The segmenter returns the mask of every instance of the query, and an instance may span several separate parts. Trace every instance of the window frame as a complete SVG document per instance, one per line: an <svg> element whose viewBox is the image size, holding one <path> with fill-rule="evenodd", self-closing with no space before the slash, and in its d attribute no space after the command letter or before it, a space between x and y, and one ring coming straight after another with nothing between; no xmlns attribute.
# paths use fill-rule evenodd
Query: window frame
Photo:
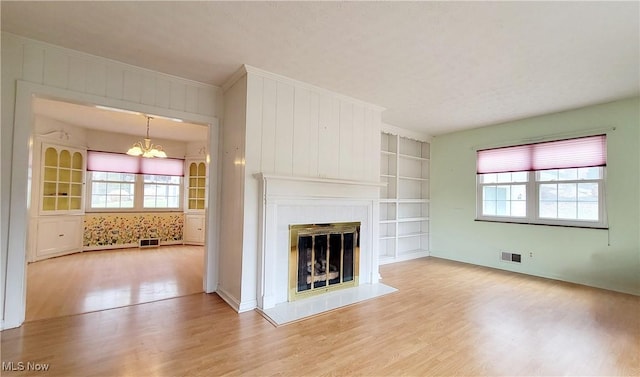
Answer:
<svg viewBox="0 0 640 377"><path fill-rule="evenodd" d="M600 166L602 173L600 179L588 179L582 180L578 179L570 180L538 181L538 173L545 170L536 170L528 172L528 178L526 184L526 217L483 215L483 187L493 185L499 185L502 183L492 183L486 184L481 182L482 174L476 174L476 221L480 221L537 225L557 226L600 229L608 229L608 222L606 206L606 177L607 171L606 166ZM540 217L539 211L540 203L540 185L550 183L550 182L559 184L566 183L598 183L598 216L598 221L571 219L556 219ZM511 185L523 182L507 182L502 185Z"/></svg>
<svg viewBox="0 0 640 377"><path fill-rule="evenodd" d="M180 182L178 186L179 187L178 200L179 205L178 208L148 208L144 207L144 174L128 173L126 174L134 174L134 206L131 208L96 208L92 207L93 177L94 171L87 171L86 188L87 191L85 205L85 212L90 213L128 213L151 212L184 212L184 177L179 176Z"/></svg>
<svg viewBox="0 0 640 377"><path fill-rule="evenodd" d="M527 172L527 180L523 182L518 182L514 181L508 182L481 183L482 174L476 174L476 196L477 194L476 203L476 220L500 222L531 223L529 216L533 211L532 204L529 198L533 190L531 176L536 173ZM483 212L483 188L486 186L491 186L493 185L524 185L526 191L525 204L526 211L525 216L500 216L484 215ZM500 174L498 173L486 173L489 174Z"/></svg>
<svg viewBox="0 0 640 377"><path fill-rule="evenodd" d="M85 212L98 211L125 210L125 211L134 209L136 201L135 196L137 192L135 183L136 179L134 174L128 173L102 172L95 172L97 173L101 173L106 175L111 174L125 174L134 176L134 180L130 181L122 180L94 179L92 171L87 171L88 174L87 179L87 191L85 207L86 208ZM93 199L93 187L95 183L103 183L107 184L112 183L133 185L133 190L132 207L92 207ZM108 201L108 194L104 194ZM123 194L120 194L121 199ZM122 203L122 200L119 201Z"/></svg>
<svg viewBox="0 0 640 377"><path fill-rule="evenodd" d="M184 199L184 193L183 188L184 178L179 176L161 175L144 174L140 174L142 183L142 201L141 203L143 210L157 210L182 211ZM163 186L167 187L167 189L170 187L178 187L178 192L176 196L178 203L178 207L146 207L145 203L147 195L146 196L145 191L148 185ZM146 182L145 176L179 177L179 183L168 183L150 182ZM169 195L161 196L157 195L154 195L156 203L159 197L166 197L168 201ZM137 175L135 179L138 179Z"/></svg>

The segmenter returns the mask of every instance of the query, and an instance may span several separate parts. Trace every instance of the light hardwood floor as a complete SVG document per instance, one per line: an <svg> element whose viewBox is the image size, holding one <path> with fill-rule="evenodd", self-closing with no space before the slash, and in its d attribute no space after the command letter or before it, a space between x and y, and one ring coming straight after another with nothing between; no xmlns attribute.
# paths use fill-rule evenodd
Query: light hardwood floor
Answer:
<svg viewBox="0 0 640 377"><path fill-rule="evenodd" d="M204 248L200 246L190 246L176 245L142 249L135 248L84 252L31 263L27 266L27 303L26 320L30 321L132 305L203 292L203 282Z"/></svg>
<svg viewBox="0 0 640 377"><path fill-rule="evenodd" d="M399 288L397 292L277 328L254 311L237 314L216 295L199 294L122 308L28 323L17 329L2 332L2 361L50 363L49 375L69 376L286 375L354 375L375 376L398 375L427 376L458 375L472 376L521 375L640 375L640 297L432 258L381 266L383 283ZM25 371L3 375L34 375Z"/></svg>

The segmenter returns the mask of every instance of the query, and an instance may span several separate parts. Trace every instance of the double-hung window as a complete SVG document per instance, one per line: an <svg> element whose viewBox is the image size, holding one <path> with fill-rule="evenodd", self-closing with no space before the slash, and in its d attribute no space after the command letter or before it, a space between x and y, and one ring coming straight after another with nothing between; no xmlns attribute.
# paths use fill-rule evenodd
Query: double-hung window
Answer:
<svg viewBox="0 0 640 377"><path fill-rule="evenodd" d="M144 195L143 206L145 209L152 208L168 208L175 209L180 208L181 190L181 185L182 181L181 177L164 175L144 175Z"/></svg>
<svg viewBox="0 0 640 377"><path fill-rule="evenodd" d="M477 151L477 220L556 225L603 228L607 227L605 205L606 135L599 135L587 137L482 150Z"/></svg>
<svg viewBox="0 0 640 377"><path fill-rule="evenodd" d="M133 211L162 210L180 210L182 206L183 169L184 161L179 159L170 159L160 158L150 159L115 153L89 151L87 156L88 184L89 197L87 210L102 211L126 210Z"/></svg>
<svg viewBox="0 0 640 377"><path fill-rule="evenodd" d="M135 182L136 178L135 174L124 173L104 172L95 171L90 173L91 196L89 208L100 209L115 208L130 209L134 208Z"/></svg>

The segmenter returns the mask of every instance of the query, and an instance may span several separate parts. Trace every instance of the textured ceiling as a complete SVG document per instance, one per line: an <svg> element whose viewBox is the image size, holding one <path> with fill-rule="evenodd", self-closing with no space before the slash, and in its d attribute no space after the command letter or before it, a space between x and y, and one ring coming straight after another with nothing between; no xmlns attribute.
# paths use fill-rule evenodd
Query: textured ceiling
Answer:
<svg viewBox="0 0 640 377"><path fill-rule="evenodd" d="M1 1L2 30L139 66L219 86L244 63L345 94L387 108L383 115L383 121L396 126L422 131L433 135L580 107L637 95L640 91L640 2L205 2L17 2Z"/></svg>

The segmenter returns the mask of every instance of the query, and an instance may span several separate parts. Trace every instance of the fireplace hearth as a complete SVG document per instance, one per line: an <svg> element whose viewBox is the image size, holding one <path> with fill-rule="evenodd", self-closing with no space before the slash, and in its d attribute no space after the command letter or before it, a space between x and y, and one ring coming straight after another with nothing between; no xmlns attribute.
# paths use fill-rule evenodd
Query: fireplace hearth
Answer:
<svg viewBox="0 0 640 377"><path fill-rule="evenodd" d="M356 286L358 285L359 247L360 222L349 222L347 223L316 224L290 225L290 256L289 301L324 293L332 290Z"/></svg>

